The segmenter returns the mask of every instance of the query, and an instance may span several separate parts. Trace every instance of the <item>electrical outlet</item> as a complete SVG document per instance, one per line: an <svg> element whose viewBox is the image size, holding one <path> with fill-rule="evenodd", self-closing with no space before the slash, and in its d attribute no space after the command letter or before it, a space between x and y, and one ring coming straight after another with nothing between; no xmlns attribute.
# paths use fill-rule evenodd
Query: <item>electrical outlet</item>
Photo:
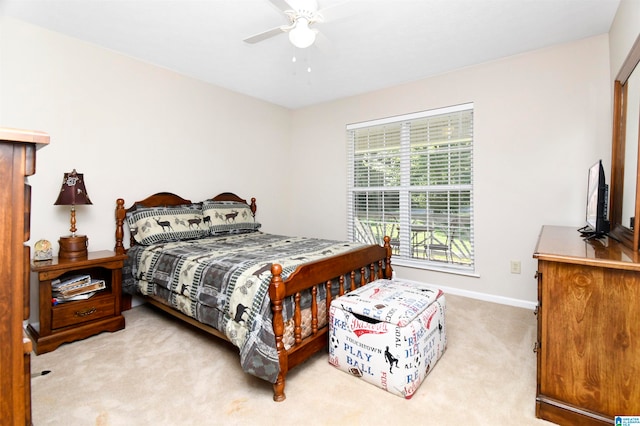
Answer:
<svg viewBox="0 0 640 426"><path fill-rule="evenodd" d="M520 274L521 272L521 262L519 261L512 260L510 263L510 272L513 274Z"/></svg>

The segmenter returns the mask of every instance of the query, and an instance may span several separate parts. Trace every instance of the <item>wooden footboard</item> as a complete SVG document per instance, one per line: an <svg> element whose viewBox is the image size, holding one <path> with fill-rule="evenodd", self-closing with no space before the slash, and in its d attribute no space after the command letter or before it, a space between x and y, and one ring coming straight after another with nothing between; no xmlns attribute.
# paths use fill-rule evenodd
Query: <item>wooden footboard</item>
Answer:
<svg viewBox="0 0 640 426"><path fill-rule="evenodd" d="M376 279L392 278L390 237L384 237L384 246L368 246L358 250L300 266L286 281L281 279L282 267L278 264L274 264L271 269L272 275L269 292L273 314L273 325L280 368L280 372L274 387L274 401L282 401L286 398L284 392L285 380L288 370L308 359L311 355L324 348L328 343L329 314L332 297L331 287L336 280L339 286L338 295L342 295ZM285 328L282 312L283 300L292 295L295 301L294 316L294 329L295 343L289 350L285 349L283 338ZM310 290L312 294L311 319L312 334L308 337L302 338L300 298L302 290ZM322 328L318 328L319 321L317 301L318 287L326 285L326 325ZM345 284L345 276L349 278Z"/></svg>
<svg viewBox="0 0 640 426"><path fill-rule="evenodd" d="M342 295L376 279L392 277L390 238L384 237L384 246L368 246L339 255L302 265L285 280L282 279L282 266L274 263L271 269L272 276L269 291L273 316L272 320L280 369L276 382L273 386L275 401L283 401L286 375L290 369L303 362L315 353L325 348L328 342L329 309L332 299L332 286L338 285L338 295ZM284 343L285 325L282 312L284 300L291 296L295 303L293 320L295 343L287 350ZM118 255L127 251L123 243L126 212L123 198L116 201L116 213L115 251ZM133 205L160 206L187 204L191 201L169 193L159 193L137 202ZM308 290L313 295L311 309L311 334L303 337L300 300L302 292ZM174 316L226 340L224 334L189 317L150 298L151 303ZM326 298L322 302L326 307L326 317L321 321L317 299L318 291L324 285L326 289ZM219 200L247 201L231 193L224 193L212 198ZM257 211L254 197L250 204L253 214ZM136 243L131 237L131 245Z"/></svg>

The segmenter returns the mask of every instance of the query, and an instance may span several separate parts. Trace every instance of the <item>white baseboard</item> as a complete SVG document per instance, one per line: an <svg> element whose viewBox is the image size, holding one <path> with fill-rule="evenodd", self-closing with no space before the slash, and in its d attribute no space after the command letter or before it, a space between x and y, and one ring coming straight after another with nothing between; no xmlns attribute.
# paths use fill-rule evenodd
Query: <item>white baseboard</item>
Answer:
<svg viewBox="0 0 640 426"><path fill-rule="evenodd" d="M466 290L456 288L437 285L430 283L424 283L428 285L432 285L442 290L445 294L449 294L461 296L484 301L517 307L533 310L537 307L537 302L511 298ZM410 283L418 281L402 279L405 281Z"/></svg>

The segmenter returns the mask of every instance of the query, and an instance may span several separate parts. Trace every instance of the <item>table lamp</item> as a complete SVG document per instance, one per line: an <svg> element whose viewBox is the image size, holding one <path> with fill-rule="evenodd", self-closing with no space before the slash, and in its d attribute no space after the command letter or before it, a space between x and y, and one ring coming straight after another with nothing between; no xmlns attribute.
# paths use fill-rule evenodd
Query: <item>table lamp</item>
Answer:
<svg viewBox="0 0 640 426"><path fill-rule="evenodd" d="M83 235L76 235L76 224L75 205L91 205L92 203L87 194L82 173L77 173L74 168L71 173L65 173L59 195L54 205L64 205L71 206L71 235L60 237L59 242L60 247L58 257L62 260L71 260L86 259L88 254L87 250L88 242L87 236Z"/></svg>

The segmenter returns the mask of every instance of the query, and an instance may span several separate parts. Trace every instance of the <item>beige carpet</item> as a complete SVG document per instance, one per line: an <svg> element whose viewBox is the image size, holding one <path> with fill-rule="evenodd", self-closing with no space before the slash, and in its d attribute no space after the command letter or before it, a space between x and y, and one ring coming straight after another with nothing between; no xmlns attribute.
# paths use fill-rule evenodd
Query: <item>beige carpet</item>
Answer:
<svg viewBox="0 0 640 426"><path fill-rule="evenodd" d="M391 425L410 424L433 425L547 425L551 424L535 418L535 355L532 349L535 339L536 320L532 311L447 294L447 325L448 349L411 400L404 400L336 369L327 363L327 353L320 353L289 373L286 388L287 400L281 403L273 403L271 385L242 372L235 348L175 321L146 306L140 306L126 312L126 329L115 333L103 333L85 340L65 345L50 353L32 357L32 373L51 369L51 374L32 378L33 421L35 425L263 425L280 424L333 425Z"/></svg>

